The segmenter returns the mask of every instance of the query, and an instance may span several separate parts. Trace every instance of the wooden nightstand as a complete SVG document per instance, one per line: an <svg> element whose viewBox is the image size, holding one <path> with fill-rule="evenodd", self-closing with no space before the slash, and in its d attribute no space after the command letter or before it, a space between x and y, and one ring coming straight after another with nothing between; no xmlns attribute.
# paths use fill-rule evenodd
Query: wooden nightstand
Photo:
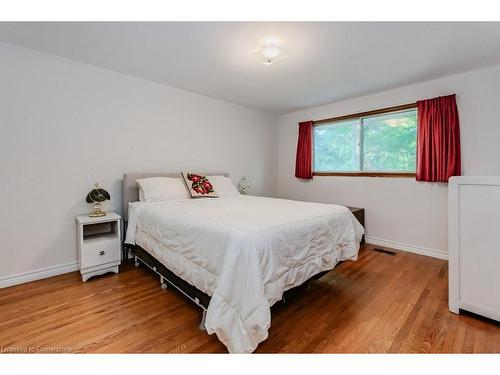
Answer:
<svg viewBox="0 0 500 375"><path fill-rule="evenodd" d="M78 258L79 266L83 282L87 281L90 277L110 272L118 273L121 257L121 217L117 214L113 212L108 212L104 217L91 218L87 215L80 215L76 217L77 224L78 244Z"/></svg>
<svg viewBox="0 0 500 375"><path fill-rule="evenodd" d="M348 207L354 215L356 218L365 229L365 213L363 208L352 207ZM365 241L365 236L363 235L361 242L362 243L366 242Z"/></svg>

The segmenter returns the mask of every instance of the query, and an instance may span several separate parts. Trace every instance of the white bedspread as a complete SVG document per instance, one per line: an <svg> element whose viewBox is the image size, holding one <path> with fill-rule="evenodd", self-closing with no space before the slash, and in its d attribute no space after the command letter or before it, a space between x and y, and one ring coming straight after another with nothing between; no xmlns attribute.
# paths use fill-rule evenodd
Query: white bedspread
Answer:
<svg viewBox="0 0 500 375"><path fill-rule="evenodd" d="M258 344L267 338L271 320L270 307L281 298L284 291L300 284L319 272L332 269L341 260L356 260L363 228L348 209L342 206L249 196L236 196L223 198L191 199L161 203L130 203L126 243L139 245L179 276L212 297L207 311L206 326L208 334L216 333L231 353L245 353L254 351Z"/></svg>

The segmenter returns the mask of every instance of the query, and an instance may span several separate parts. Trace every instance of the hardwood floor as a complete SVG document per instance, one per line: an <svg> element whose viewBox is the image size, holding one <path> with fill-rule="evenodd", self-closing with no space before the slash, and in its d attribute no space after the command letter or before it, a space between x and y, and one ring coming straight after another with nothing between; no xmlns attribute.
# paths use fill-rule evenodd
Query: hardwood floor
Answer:
<svg viewBox="0 0 500 375"><path fill-rule="evenodd" d="M453 315L447 309L447 262L399 251L394 256L374 251L372 245L363 245L358 262L345 262L285 305L280 303L273 307L269 338L258 347L257 352L264 353L500 353L500 324L470 315ZM0 290L0 351L5 352L19 350L111 353L199 353L226 352L225 348L214 336L210 336L198 329L201 312L176 291L160 289L159 280L145 269L125 265L118 275L107 275L82 283L77 272Z"/></svg>

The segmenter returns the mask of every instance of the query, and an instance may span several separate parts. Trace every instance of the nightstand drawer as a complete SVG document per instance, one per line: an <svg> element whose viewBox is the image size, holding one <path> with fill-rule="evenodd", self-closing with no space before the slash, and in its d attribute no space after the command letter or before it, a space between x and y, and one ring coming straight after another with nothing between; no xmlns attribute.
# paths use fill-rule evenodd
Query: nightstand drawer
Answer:
<svg viewBox="0 0 500 375"><path fill-rule="evenodd" d="M120 260L120 240L110 240L108 241L101 241L93 243L86 244L82 246L81 253L81 268L83 269Z"/></svg>

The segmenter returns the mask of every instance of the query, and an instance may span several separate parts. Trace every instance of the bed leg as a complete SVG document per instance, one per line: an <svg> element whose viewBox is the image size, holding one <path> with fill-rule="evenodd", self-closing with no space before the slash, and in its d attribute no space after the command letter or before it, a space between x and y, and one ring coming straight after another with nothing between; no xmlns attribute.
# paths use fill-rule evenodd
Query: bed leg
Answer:
<svg viewBox="0 0 500 375"><path fill-rule="evenodd" d="M139 267L140 264L137 257L138 256L134 256L134 261L135 261L134 265L136 268Z"/></svg>
<svg viewBox="0 0 500 375"><path fill-rule="evenodd" d="M168 284L165 282L164 277L160 276L160 281L161 287L162 289L166 289L168 288Z"/></svg>
<svg viewBox="0 0 500 375"><path fill-rule="evenodd" d="M203 310L202 315L202 319L200 325L199 324L199 329L203 331L206 331L205 323L206 319L206 314L207 312L204 308Z"/></svg>

